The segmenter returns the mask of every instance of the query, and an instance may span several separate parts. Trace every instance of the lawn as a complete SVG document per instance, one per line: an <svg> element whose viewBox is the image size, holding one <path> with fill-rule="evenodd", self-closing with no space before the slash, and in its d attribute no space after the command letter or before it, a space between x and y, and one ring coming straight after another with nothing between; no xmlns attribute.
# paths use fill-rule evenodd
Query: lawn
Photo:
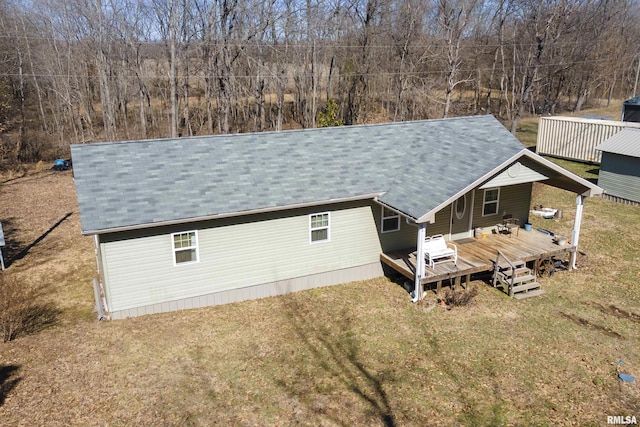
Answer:
<svg viewBox="0 0 640 427"><path fill-rule="evenodd" d="M69 172L32 171L25 176L6 176L0 180L0 215L14 260L6 272L19 280L42 283L50 290L43 300L50 307L51 321L32 333L0 345L0 419L3 425L89 426L94 425L467 425L488 426L511 425L607 425L607 415L640 415L640 390L637 384L622 384L616 377L617 361L623 359L622 370L640 378L640 209L596 198L586 200L578 270L541 278L545 296L522 301L512 299L478 280L479 294L469 306L448 310L412 304L403 288L385 278L228 305L113 321L96 322L90 283L96 272L91 238L81 236L72 178ZM537 184L534 203L563 209L563 219L539 220L535 225L569 235L576 203L575 195ZM578 173L592 178L593 169L566 163Z"/></svg>

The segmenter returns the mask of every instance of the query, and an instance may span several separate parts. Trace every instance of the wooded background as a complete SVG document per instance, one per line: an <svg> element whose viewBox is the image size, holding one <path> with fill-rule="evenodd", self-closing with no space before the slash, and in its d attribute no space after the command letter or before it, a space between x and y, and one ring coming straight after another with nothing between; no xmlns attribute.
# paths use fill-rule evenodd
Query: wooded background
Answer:
<svg viewBox="0 0 640 427"><path fill-rule="evenodd" d="M605 103L635 95L640 47L640 4L635 0L139 0L0 0L0 165L67 156L70 143L238 132L419 119L492 113L514 129L524 115L577 111L594 99Z"/></svg>

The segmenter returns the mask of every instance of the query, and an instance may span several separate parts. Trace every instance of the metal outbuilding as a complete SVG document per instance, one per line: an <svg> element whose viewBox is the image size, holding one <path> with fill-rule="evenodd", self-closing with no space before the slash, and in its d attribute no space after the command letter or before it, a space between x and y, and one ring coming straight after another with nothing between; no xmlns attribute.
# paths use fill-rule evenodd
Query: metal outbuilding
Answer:
<svg viewBox="0 0 640 427"><path fill-rule="evenodd" d="M622 116L621 120L625 122L640 122L640 96L635 97L628 100L623 103L622 112Z"/></svg>
<svg viewBox="0 0 640 427"><path fill-rule="evenodd" d="M541 155L546 155L559 158L590 163L601 163L601 153L595 148L625 128L640 128L640 123L557 116L540 118L538 130L536 152Z"/></svg>
<svg viewBox="0 0 640 427"><path fill-rule="evenodd" d="M602 152L602 160L599 174L598 185L605 190L605 197L624 203L635 204L640 204L640 129L627 128L623 130L600 145L595 149Z"/></svg>

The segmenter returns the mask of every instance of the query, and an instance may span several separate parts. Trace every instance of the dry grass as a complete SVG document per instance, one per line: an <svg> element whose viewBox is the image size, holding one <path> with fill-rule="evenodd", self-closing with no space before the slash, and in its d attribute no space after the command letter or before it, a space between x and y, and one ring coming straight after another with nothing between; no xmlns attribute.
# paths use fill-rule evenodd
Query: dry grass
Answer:
<svg viewBox="0 0 640 427"><path fill-rule="evenodd" d="M95 271L92 238L82 236L75 192L71 171L59 172L48 170L39 171L37 166L20 175L14 174L0 178L0 216L8 246L2 250L11 271L19 280L23 278L28 281L48 284L51 294L56 296L54 301L61 311L60 321L73 323L78 319L90 317L93 306L90 301L93 294L90 283Z"/></svg>
<svg viewBox="0 0 640 427"><path fill-rule="evenodd" d="M640 391L637 384L622 384L616 379L615 361L624 359L623 370L640 378L640 274L637 267L640 256L640 209L593 198L585 206L580 270L541 278L546 296L518 302L480 282L472 305L457 308L425 310L411 304L405 290L383 278L260 300L111 322L95 322L90 284L95 268L90 238L81 236L71 174L43 172L12 179L0 185L0 215L14 255L27 251L9 267L16 276L42 279L49 284L60 316L54 325L0 346L0 417L3 425L321 425L605 425L607 415L640 415ZM543 221L546 228L565 233L572 227L574 195L540 186L533 203L564 209L563 219Z"/></svg>

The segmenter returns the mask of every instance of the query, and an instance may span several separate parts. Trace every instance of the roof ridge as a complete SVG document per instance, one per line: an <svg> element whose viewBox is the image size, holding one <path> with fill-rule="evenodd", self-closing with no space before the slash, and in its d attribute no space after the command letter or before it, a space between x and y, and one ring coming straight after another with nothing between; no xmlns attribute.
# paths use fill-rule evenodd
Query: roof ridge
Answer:
<svg viewBox="0 0 640 427"><path fill-rule="evenodd" d="M361 128L370 127L389 126L413 124L432 123L442 121L449 121L466 120L478 118L495 117L490 114L482 114L480 115L458 116L454 117L427 119L376 123L366 123L351 125L328 127L305 128L297 129L289 129L278 131L273 130L258 132L230 133L226 134L214 134L183 136L174 138L170 137L113 141L102 141L90 143L83 143L71 144L72 147L76 147L89 146L144 143L160 141L167 142L174 141L212 139L236 136L265 135L281 134L286 133L319 132L332 130Z"/></svg>

